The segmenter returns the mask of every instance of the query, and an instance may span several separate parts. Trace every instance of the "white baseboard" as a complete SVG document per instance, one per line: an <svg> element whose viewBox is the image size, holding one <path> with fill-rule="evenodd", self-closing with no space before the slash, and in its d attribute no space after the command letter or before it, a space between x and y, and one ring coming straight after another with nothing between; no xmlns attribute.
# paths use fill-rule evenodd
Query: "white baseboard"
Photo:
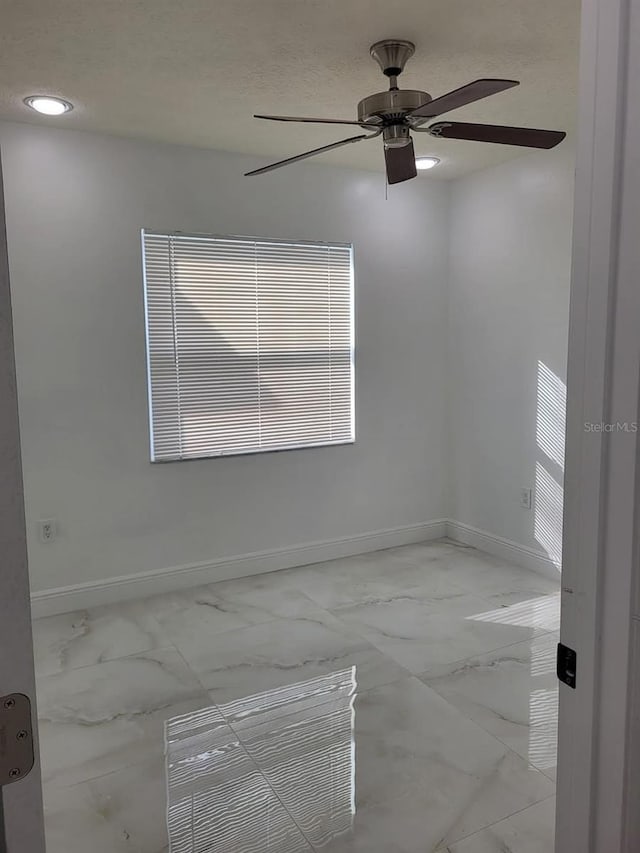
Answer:
<svg viewBox="0 0 640 853"><path fill-rule="evenodd" d="M444 537L447 523L443 518L419 524L381 530L327 541L317 542L166 568L35 592L31 595L33 619L152 595L210 583L291 568Z"/></svg>
<svg viewBox="0 0 640 853"><path fill-rule="evenodd" d="M541 552L452 519L439 519L420 524L405 526L336 539L166 568L35 592L31 596L33 618L86 609L103 605L206 584L322 562L389 548L447 537L456 542L474 547L555 580L559 579L560 571L550 558Z"/></svg>
<svg viewBox="0 0 640 853"><path fill-rule="evenodd" d="M478 549L555 580L560 580L561 569L544 553L452 519L446 519L446 536L452 540Z"/></svg>

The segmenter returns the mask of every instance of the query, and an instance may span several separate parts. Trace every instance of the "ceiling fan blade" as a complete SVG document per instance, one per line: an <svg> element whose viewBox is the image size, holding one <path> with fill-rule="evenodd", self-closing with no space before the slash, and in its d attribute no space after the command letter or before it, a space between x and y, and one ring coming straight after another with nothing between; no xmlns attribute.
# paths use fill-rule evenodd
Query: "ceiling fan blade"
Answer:
<svg viewBox="0 0 640 853"><path fill-rule="evenodd" d="M539 129L456 122L439 122L429 127L428 132L432 135L438 137L503 144L544 149L554 148L566 137L566 132Z"/></svg>
<svg viewBox="0 0 640 853"><path fill-rule="evenodd" d="M353 143L379 135L380 134L364 134L344 139L303 153L271 164L249 172L244 176L251 176L265 173L278 168L316 155L339 147L351 143Z"/></svg>
<svg viewBox="0 0 640 853"><path fill-rule="evenodd" d="M408 114L407 118L432 118L489 96L519 85L519 81L485 78L477 80L444 95L427 103Z"/></svg>
<svg viewBox="0 0 640 853"><path fill-rule="evenodd" d="M394 184L408 180L417 176L417 170L415 160L413 141L408 144L401 147L385 147L385 158L387 178L389 184Z"/></svg>
<svg viewBox="0 0 640 853"><path fill-rule="evenodd" d="M336 124L375 128L379 127L379 124L371 122L364 122L347 120L306 117L281 116L269 115L262 115L254 114L253 118L287 122L296 122L326 124Z"/></svg>

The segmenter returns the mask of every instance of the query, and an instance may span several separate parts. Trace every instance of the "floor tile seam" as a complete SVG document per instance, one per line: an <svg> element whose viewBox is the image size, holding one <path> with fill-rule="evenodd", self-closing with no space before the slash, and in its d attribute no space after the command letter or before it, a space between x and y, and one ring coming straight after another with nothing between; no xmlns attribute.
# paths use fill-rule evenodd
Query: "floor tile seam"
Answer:
<svg viewBox="0 0 640 853"><path fill-rule="evenodd" d="M114 769L80 780L69 785L57 783L59 787L68 788L76 785L85 784L123 770L126 770L145 763L153 759L154 755L150 753L139 760L124 764ZM205 688L197 675L176 646L171 649L162 649L165 650L174 651L189 673L195 680L200 688L201 693L203 698L211 699L209 691ZM163 740L162 755L166 755L166 745ZM157 713L160 709L156 708L144 713ZM48 721L38 718L38 725ZM43 786L48 786L54 783L43 781ZM180 699L176 704L192 700L184 699ZM136 653L139 655L144 655L144 653ZM127 657L135 657L135 654ZM119 658L115 660L121 660L125 658ZM211 703L212 707L216 703Z"/></svg>
<svg viewBox="0 0 640 853"><path fill-rule="evenodd" d="M429 611L425 614L425 618L433 616L456 616L462 619L469 619L464 613L453 613L445 606L438 606L438 603L447 599L431 598L427 595L417 596L410 593L418 591L415 587L406 591L406 598L411 599L429 606ZM325 608L332 616L352 628L351 623L345 621L341 613L360 607L375 606L381 604L389 604L402 599L403 595L399 595L397 599L390 601L366 601L352 603L332 608ZM487 605L492 611L507 610L508 607L495 606L495 602L471 590L460 588L463 595L467 595ZM554 633L557 629L538 626L516 625L508 625L508 627L514 627L532 631L538 634ZM554 595L550 592L549 596Z"/></svg>
<svg viewBox="0 0 640 853"><path fill-rule="evenodd" d="M424 685L429 687L440 696L443 700L468 721L473 723L484 731L488 735L498 742L508 750L518 756L523 761L544 776L555 785L555 781L547 774L543 768L539 767L537 763L528 757L523 755L507 742L492 731L464 710L458 707L448 699L434 687L429 684Z"/></svg>
<svg viewBox="0 0 640 853"><path fill-rule="evenodd" d="M269 788L299 831L311 850L315 853L322 849L314 846L302 827L298 822L293 814L287 807L277 793L269 781L257 760L250 755L249 756L252 762L257 768L260 774L265 780ZM390 685L403 678L415 678L408 670L405 674L391 681L381 685L377 685L362 691L358 691L357 695L363 695L381 687ZM241 735L231 723L227 723L236 735L244 751L249 754L246 748L242 742ZM284 718L276 718L279 720Z"/></svg>
<svg viewBox="0 0 640 853"><path fill-rule="evenodd" d="M470 584L462 583L456 580L451 580L448 576L448 568L445 572L446 582L459 591L464 594L469 595L474 595L478 597L472 586ZM426 598L428 601L428 595Z"/></svg>
<svg viewBox="0 0 640 853"><path fill-rule="evenodd" d="M541 637L535 635L522 638L514 642L488 649L477 654L444 664L434 664L434 666L449 666L471 660L481 656L490 655L516 645L520 645L524 642L531 642ZM377 651L392 659L398 665L406 669L408 668L398 660L386 649L382 649L376 644L375 639L367 638L369 643L375 647ZM425 669L421 674L407 670L413 675L422 681L423 676L430 671Z"/></svg>
<svg viewBox="0 0 640 853"><path fill-rule="evenodd" d="M434 691L442 699L456 711L496 740L511 752L516 754L524 761L532 766L553 782L555 782L544 771L527 758L521 755L508 744L472 717L464 710L459 708L444 695L439 691L437 687L430 683L431 679L425 677L429 673L428 669L425 673L415 675L418 680ZM472 661L485 654L489 655L520 645L528 640L520 641L507 645L477 656L471 656L458 661L452 662L451 666L463 664L467 661Z"/></svg>
<svg viewBox="0 0 640 853"><path fill-rule="evenodd" d="M334 614L331 610L320 605L316 605L321 612L321 615L330 617L329 623L333 619L339 623L339 627L343 633L341 639L352 641L353 647L348 650L347 654L352 654L364 651L375 651L381 654L384 654L367 636L355 627ZM301 615L297 617L277 617L268 623L260 623L263 624L271 624L275 621L290 622L288 621L305 622L309 622L322 625L330 631L334 631L339 634L332 625L321 622L317 619ZM388 658L394 663L398 663L387 655L384 656ZM233 629L236 630L245 630L243 629Z"/></svg>
<svg viewBox="0 0 640 853"><path fill-rule="evenodd" d="M453 713L461 716L466 722L470 723L477 729L497 742L512 754L517 756L521 760L525 760L514 750L509 746L501 741L496 735L488 731L479 723L462 710L457 707L449 700L439 692L435 688L419 679L426 688L433 691L450 709Z"/></svg>
<svg viewBox="0 0 640 853"><path fill-rule="evenodd" d="M493 611L506 610L512 607L523 606L529 602L545 598L549 598L556 597L561 590L558 586L558 590L553 592L544 592L536 593L531 597L531 591L519 590L514 590L510 593L505 594L521 595L530 596L519 602L509 605L510 604L503 605L499 603L489 595L481 591L473 594L479 599L483 601L489 605ZM494 595L500 595L499 592Z"/></svg>
<svg viewBox="0 0 640 853"><path fill-rule="evenodd" d="M555 793L544 797L521 808L516 810L508 815L466 835L451 841L446 845L438 847L433 853L448 853L452 845L459 844L475 836L487 831L508 820L509 820L533 807L552 799L557 798Z"/></svg>
<svg viewBox="0 0 640 853"><path fill-rule="evenodd" d="M111 816L103 814L100 808L99 795L94 792L92 785L124 771L128 771L146 764L155 759L152 755L141 760L73 784L61 787L69 789L82 787L89 799L94 810L103 817L110 830L114 835L114 840L118 838L118 826ZM238 744L251 766L282 807L284 811L301 833L311 848L310 843L291 814L273 788L263 771L238 738ZM166 793L165 813L168 815L169 804L168 777L166 773L167 751L165 743L161 756L165 772L164 786ZM167 840L170 844L169 830L167 818Z"/></svg>
<svg viewBox="0 0 640 853"><path fill-rule="evenodd" d="M348 624L334 615L331 610L320 605L316 605L321 612L321 615L330 617L329 622L333 619L335 619L339 622L340 626L345 632L346 638L363 641L369 645L371 645L366 639L362 637ZM295 621L306 622L304 621L320 624L317 619L316 619L302 615L299 617L281 617L284 619L294 619ZM331 631L333 626L324 624Z"/></svg>
<svg viewBox="0 0 640 853"><path fill-rule="evenodd" d="M92 792L90 786L94 783L124 771L129 771L165 756L164 749L161 754L148 754L141 758L106 771L84 779L80 779L70 784L54 780L55 778L50 781L42 780L42 786L43 794L48 788L55 791L66 790L83 787L96 807L98 805Z"/></svg>
<svg viewBox="0 0 640 853"><path fill-rule="evenodd" d="M269 780L264 771L247 749L238 735L238 742L240 747L248 758L258 774L272 794L292 823L298 830L312 852L316 850L315 849L294 816L285 804Z"/></svg>
<svg viewBox="0 0 640 853"><path fill-rule="evenodd" d="M458 581L447 578L447 583L451 584L453 588L464 594L474 595L490 604L495 605L491 600L477 593L471 584ZM327 611L332 612L332 609L325 606L323 602L314 597L313 593L302 587L296 587L294 576L294 581L292 585L296 591L311 603ZM322 576L321 571L315 567L335 563L345 558L340 558L335 560L323 561L322 563L310 564L294 568L294 572L299 569L301 572L306 571L312 571L314 574ZM228 581L216 581L202 586L210 591L215 595L216 593L215 587L219 584L228 583ZM425 568L419 560L410 559L406 562L416 569ZM408 593L414 592L418 592L420 588L419 584L406 589ZM368 603L366 602L353 602L352 604L344 605L345 607L362 605ZM426 596L420 596L425 600L430 600L428 595ZM392 574L389 578L389 582L394 583ZM547 594L550 595L554 593L541 593L541 597ZM354 555L356 558L360 556L366 556L369 552L363 555ZM254 576L264 578L263 574ZM273 619L282 618L274 615ZM246 605L251 608L254 605ZM225 598L221 594L220 598Z"/></svg>
<svg viewBox="0 0 640 853"><path fill-rule="evenodd" d="M435 667L456 667L465 663L489 656L513 647L521 645L525 643L531 643L542 638L537 636L517 640L517 641L500 646L472 655L444 664L436 664ZM427 676L430 671L429 668L420 673L413 674L422 681ZM553 632L545 632L548 633L555 633Z"/></svg>
<svg viewBox="0 0 640 853"><path fill-rule="evenodd" d="M501 743L505 748L519 756L522 760L549 779L543 768L538 766L528 755L523 755L506 741L498 735L486 728L482 723L470 716L451 702L434 687L432 687L440 697L450 704L454 708L465 717L473 723L480 727L484 731L493 738ZM549 780L555 784L553 779ZM526 727L530 730L531 726Z"/></svg>
<svg viewBox="0 0 640 853"><path fill-rule="evenodd" d="M546 777L555 786L557 786L555 779L550 776L549 772L554 768L557 768L557 764L553 764L553 768L542 768L536 762L530 759L524 759L528 760L529 764Z"/></svg>
<svg viewBox="0 0 640 853"><path fill-rule="evenodd" d="M215 707L218 711L219 709L218 705L212 700L210 688L205 687L199 675L191 665L179 647L175 646L176 653L187 669L199 685L203 693L211 703L209 707Z"/></svg>
<svg viewBox="0 0 640 853"><path fill-rule="evenodd" d="M303 594L316 606L322 609L330 612L328 608L323 603L313 596L312 592L306 592L306 590Z"/></svg>
<svg viewBox="0 0 640 853"><path fill-rule="evenodd" d="M461 716L477 730L488 736L494 741L498 743L511 757L515 757L519 761L532 768L545 777L545 779L555 785L552 780L530 761L522 756L508 744L503 741L494 734L488 731L479 723L475 720L471 718L433 688L421 681L425 687L434 691L450 708L455 713ZM549 798L548 796L541 798L543 799Z"/></svg>
<svg viewBox="0 0 640 853"><path fill-rule="evenodd" d="M169 651L179 651L172 641L168 641L168 643L148 649L132 652L114 657L101 658L91 663L83 664L79 666L67 667L58 671L50 673L35 672L36 683L43 679L57 677L70 673L105 664L133 658L141 658L146 655L150 655L156 652Z"/></svg>
<svg viewBox="0 0 640 853"><path fill-rule="evenodd" d="M282 619L294 619L302 617L280 615L271 613L265 619L258 622L247 621L244 625L214 631L212 635L216 637L258 626L267 624ZM167 595L187 596L187 604L189 596L194 594L198 590L211 590L217 583L225 583L229 581L218 581L210 584L199 585L198 587L189 587L181 589ZM151 612L145 615L157 626L158 633L166 635L171 643L176 646L176 641L171 637L168 629L164 626L155 613ZM231 611L221 611L222 613L238 619L244 621L243 617L235 614ZM311 605L318 606L308 595L302 593ZM246 604L247 609L261 609L256 605ZM138 600L143 604L157 596L152 596L148 598ZM263 578L263 573L247 577ZM223 596L217 596L222 600Z"/></svg>
<svg viewBox="0 0 640 853"><path fill-rule="evenodd" d="M404 671L387 681L356 691L353 698L357 698L362 697L378 689L389 686L405 679L416 677L411 672L400 667ZM251 732L257 727L263 725L265 721L261 721L257 720L255 724L244 729L240 729L224 717L226 723L240 739L243 732ZM301 710L293 710L272 719L276 722L284 721L295 714L301 713ZM335 699L328 698L310 706L315 709L335 701ZM221 706L217 705L219 711Z"/></svg>
<svg viewBox="0 0 640 853"><path fill-rule="evenodd" d="M167 594L182 595L192 593L199 589L208 590L215 594L215 587L220 584L229 583L228 579L226 580L214 581L208 584L203 584L196 587L186 587ZM491 604L496 604L489 599L475 592L475 590L467 584L461 584L460 582L447 578L447 582L462 593L474 595L479 598L483 598L487 602ZM296 591L313 604L327 611L331 612L331 608L326 608L322 603L318 601L306 590L298 587ZM121 606L138 605L143 605L157 596L149 596L145 598L135 599L129 601L121 602ZM313 566L329 564L340 561L338 560L329 560L321 563L301 566L295 569L318 571ZM166 631L153 613L147 613L144 618L150 618L156 625L160 634ZM273 614L270 618L259 623L248 623L247 627L257 624L264 624L264 622L276 620L279 618L296 618ZM414 568L423 568L422 564L416 560L407 560ZM79 611L74 609L60 614L56 614L56 616L64 616L83 611ZM412 586L406 592L418 592L421 588L418 586ZM357 606L368 602L355 602L346 606ZM118 603L114 604L100 606L107 608L117 607ZM90 613L99 608L87 608L85 612ZM41 617L33 621L36 622L53 617ZM242 628L232 628L218 633L225 633L229 630L242 630ZM265 578L263 573L252 576L256 578ZM434 600L427 595L420 597L424 600ZM555 593L541 593L540 597L547 595L552 595ZM257 605L246 604L247 607L255 607L259 609ZM390 577L388 581L393 582L393 577ZM277 570L272 574L278 574ZM223 599L224 595L219 597ZM354 555L357 557L362 555Z"/></svg>
<svg viewBox="0 0 640 853"><path fill-rule="evenodd" d="M252 629L256 629L261 627L279 622L285 623L293 621L300 621L302 617L289 617L277 616L264 622L256 623L252 623L245 626L233 628L222 631L217 631L208 636L214 641L222 637L232 637L237 633L246 631ZM173 639L172 645L178 652L181 658L198 679L199 683L203 685L203 688L208 694L213 688L205 686L203 682L187 659L186 654L182 651L181 644Z"/></svg>
<svg viewBox="0 0 640 853"><path fill-rule="evenodd" d="M158 633L168 635L166 641L152 648L133 652L113 657L103 658L93 662L63 669L57 672L35 674L38 679L61 675L68 672L76 671L105 663L137 657L141 657L159 651L178 651L184 660L179 644L168 633L153 615L149 616L158 624ZM354 637L379 651L368 635L366 626L359 628L346 621L340 614L340 610L366 605L370 602L365 601L358 604L351 604L340 608L330 609L313 602L322 613L335 618L346 631ZM230 635L237 631L242 631L280 621L284 622L293 621L305 621L305 615L297 616L274 615L258 623L250 623L246 625L215 632L212 636L216 637ZM540 635L554 633L556 629L534 628ZM448 615L448 610L434 607L432 615ZM438 601L425 596L422 600L427 601ZM486 599L481 599L487 603L492 603ZM318 621L312 619L306 621Z"/></svg>
<svg viewBox="0 0 640 853"><path fill-rule="evenodd" d="M210 632L210 637L219 637L227 635L236 631L241 631L267 624L283 619L294 619L297 617L291 616L285 616L271 615L263 621L257 622L248 622L243 625ZM162 631L169 636L169 631L163 627L159 621L158 623ZM171 638L171 642L176 646L176 641Z"/></svg>
<svg viewBox="0 0 640 853"><path fill-rule="evenodd" d="M254 579L259 580L263 580L271 574L277 575L279 573L277 570L272 573L260 573L247 576L244 578L230 580L215 581L209 584L204 585L203 588L211 592L216 597L224 601L230 599L225 599L225 595L219 592L214 589L219 585L232 582L236 583L243 580L248 581ZM293 591L301 595L311 604L317 604L309 595L306 591L295 586L292 582L291 587ZM248 603L241 605L250 608L260 609L258 605ZM309 568L307 565L298 567L301 571Z"/></svg>
<svg viewBox="0 0 640 853"><path fill-rule="evenodd" d="M372 607L393 604L404 601L414 601L420 603L429 605L433 610L426 615L436 615L442 611L436 606L439 602L448 600L441 598L435 598L426 594L415 594L421 591L421 587L412 587L405 590L392 599L379 599L355 601L333 607L324 608L336 618L340 618L341 612L361 607ZM463 596L473 594L463 588L459 588L455 591L458 592Z"/></svg>
<svg viewBox="0 0 640 853"><path fill-rule="evenodd" d="M305 589L297 589L317 606L332 612L332 608L328 608L320 601L314 597L313 592ZM299 567L308 571L312 571L322 579L322 573L314 566L321 565L331 564L336 562L340 562L340 559L336 560L331 560L321 564L315 564ZM356 606L369 603L365 601L363 602L354 601L353 603L346 604L341 606L348 607ZM420 561L408 561L413 568L421 568ZM366 552L361 555L354 555L355 558L362 556L366 556L373 552ZM353 580L363 582L366 578L358 577ZM391 584L393 583L393 578L391 575L388 579ZM419 587L411 587L407 592L417 589ZM379 582L383 579L378 576L377 581ZM344 573L349 578L349 571Z"/></svg>
<svg viewBox="0 0 640 853"><path fill-rule="evenodd" d="M92 783L100 781L123 771L128 771L146 764L156 759L162 759L165 772L165 788L167 792L167 800L166 807L169 808L169 799L166 770L166 766L168 754L166 741L164 741L161 755L149 755L138 761L117 768L87 779L61 787L70 788L84 786L93 806L99 811L99 803L98 798L91 787ZM293 817L286 808L270 784L263 771L238 737L238 744L243 753L249 761L253 770L257 773L284 808L286 813L293 821ZM115 825L111 819L107 817L107 821L112 828L116 829ZM224 721L234 735L238 735L226 721ZM210 695L204 689L205 695ZM188 666L185 660L185 665Z"/></svg>

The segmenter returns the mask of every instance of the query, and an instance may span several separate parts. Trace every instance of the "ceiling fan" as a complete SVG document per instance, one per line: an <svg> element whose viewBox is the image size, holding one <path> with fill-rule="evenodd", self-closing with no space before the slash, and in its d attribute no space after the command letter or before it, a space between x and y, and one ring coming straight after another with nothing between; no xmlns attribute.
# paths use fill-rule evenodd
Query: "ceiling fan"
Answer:
<svg viewBox="0 0 640 853"><path fill-rule="evenodd" d="M389 39L377 42L369 50L389 80L389 90L371 95L358 103L358 119L354 121L347 120L267 115L254 115L255 118L279 121L357 126L369 132L344 139L271 164L247 173L247 176L261 174L345 145L377 137L382 133L388 184L394 184L416 177L417 173L413 142L410 132L425 132L437 138L470 140L545 149L553 148L565 138L565 132L527 128L446 121L437 122L427 127L420 127L427 121L455 109L518 85L520 81L497 79L479 79L435 99L423 91L398 88L397 79L415 50L415 46L411 41Z"/></svg>

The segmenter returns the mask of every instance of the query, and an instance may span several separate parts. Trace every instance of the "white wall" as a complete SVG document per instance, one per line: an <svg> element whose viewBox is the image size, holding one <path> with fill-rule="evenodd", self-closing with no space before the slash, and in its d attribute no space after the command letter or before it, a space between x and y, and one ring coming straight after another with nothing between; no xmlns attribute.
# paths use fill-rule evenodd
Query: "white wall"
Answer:
<svg viewBox="0 0 640 853"><path fill-rule="evenodd" d="M566 376L574 156L567 142L559 150L532 154L459 180L452 184L449 279L447 372L450 476L449 515L458 521L549 555L553 561L559 561L564 433L562 397ZM534 488L535 507L531 512L519 506L520 488Z"/></svg>
<svg viewBox="0 0 640 853"><path fill-rule="evenodd" d="M189 563L419 523L445 515L444 386L448 185L426 179L392 189L386 202L382 175L303 164L264 177L242 178L242 172L256 161L247 157L15 124L2 124L0 138L5 169L7 216L32 586L41 590ZM356 262L357 376L357 444L349 446L161 465L149 464L140 243L141 227L318 240L354 241ZM60 538L46 546L36 539L36 519L56 517Z"/></svg>

